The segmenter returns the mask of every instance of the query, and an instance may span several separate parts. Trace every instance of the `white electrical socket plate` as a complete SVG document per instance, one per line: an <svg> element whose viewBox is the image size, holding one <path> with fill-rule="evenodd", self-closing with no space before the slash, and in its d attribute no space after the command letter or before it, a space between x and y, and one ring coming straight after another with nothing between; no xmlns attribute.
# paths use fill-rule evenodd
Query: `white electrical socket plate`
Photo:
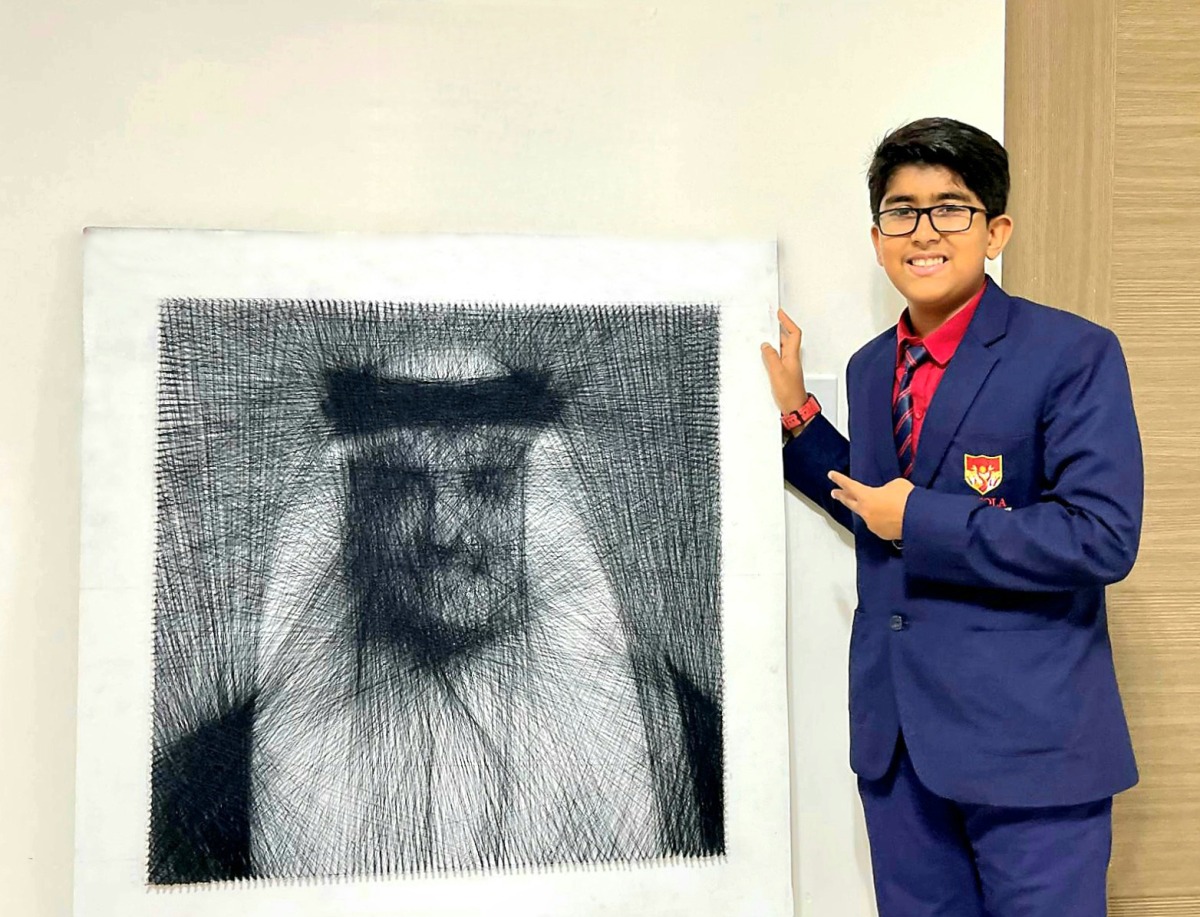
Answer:
<svg viewBox="0 0 1200 917"><path fill-rule="evenodd" d="M821 405L822 412L829 421L836 426L838 425L839 381L836 375L805 373L805 380L806 389L817 398Z"/></svg>

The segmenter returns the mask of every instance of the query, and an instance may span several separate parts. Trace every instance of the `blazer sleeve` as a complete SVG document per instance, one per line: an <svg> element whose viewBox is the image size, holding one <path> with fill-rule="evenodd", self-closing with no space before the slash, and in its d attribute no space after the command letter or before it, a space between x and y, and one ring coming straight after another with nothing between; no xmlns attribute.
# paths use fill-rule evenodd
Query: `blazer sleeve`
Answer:
<svg viewBox="0 0 1200 917"><path fill-rule="evenodd" d="M852 531L852 514L844 505L831 498L833 486L826 475L833 469L849 474L849 442L823 415L818 414L808 424L800 435L791 439L783 448L784 477L786 481L823 509L837 522Z"/></svg>
<svg viewBox="0 0 1200 917"><path fill-rule="evenodd" d="M1029 591L1064 591L1109 584L1123 579L1133 566L1139 544L1143 504L1143 459L1126 364L1115 335L1103 328L1074 342L1047 392L1043 410L1045 484L1038 504L1005 511L994 508L969 495L947 494L917 487L910 495L903 519L905 573L910 577L967 586Z"/></svg>

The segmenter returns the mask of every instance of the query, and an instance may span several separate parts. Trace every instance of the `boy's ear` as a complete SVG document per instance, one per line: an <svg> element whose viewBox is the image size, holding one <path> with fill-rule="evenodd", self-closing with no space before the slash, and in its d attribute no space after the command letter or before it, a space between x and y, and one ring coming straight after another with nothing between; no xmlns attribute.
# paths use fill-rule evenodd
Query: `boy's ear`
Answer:
<svg viewBox="0 0 1200 917"><path fill-rule="evenodd" d="M871 239L875 252L878 266L883 266L882 249L882 238L877 226L872 225L871 230Z"/></svg>
<svg viewBox="0 0 1200 917"><path fill-rule="evenodd" d="M1013 227L1013 220L1007 213L991 218L988 224L988 242L986 255L989 260L994 260L1003 251L1012 235Z"/></svg>

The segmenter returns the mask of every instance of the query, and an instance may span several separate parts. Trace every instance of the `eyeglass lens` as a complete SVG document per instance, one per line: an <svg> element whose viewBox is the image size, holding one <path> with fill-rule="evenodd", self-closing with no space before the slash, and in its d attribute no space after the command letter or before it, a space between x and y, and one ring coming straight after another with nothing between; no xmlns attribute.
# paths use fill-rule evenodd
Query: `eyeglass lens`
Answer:
<svg viewBox="0 0 1200 917"><path fill-rule="evenodd" d="M926 211L913 208L897 208L884 211L879 214L879 227L882 232L889 235L904 235L914 231L922 212L927 212L935 230L939 232L957 232L964 231L970 227L975 212L970 208L959 206L943 206L932 208Z"/></svg>

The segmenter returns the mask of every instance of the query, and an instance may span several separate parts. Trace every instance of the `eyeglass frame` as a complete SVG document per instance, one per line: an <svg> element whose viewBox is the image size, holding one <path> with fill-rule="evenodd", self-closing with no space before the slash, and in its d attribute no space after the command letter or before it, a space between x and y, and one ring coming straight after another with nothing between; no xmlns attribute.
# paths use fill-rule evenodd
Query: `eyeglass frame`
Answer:
<svg viewBox="0 0 1200 917"><path fill-rule="evenodd" d="M918 207L902 206L879 211L874 214L873 222L881 234L890 238L896 238L910 235L918 230L922 215L927 217L931 227L935 232L952 234L969 231L972 227L975 214L982 213L990 219L990 215L987 209L964 204L954 204L942 203L928 207ZM952 230L942 230L937 227L932 214L933 210L951 207L970 211L970 219L967 226L962 229ZM912 229L902 233L888 233L883 230L881 224L881 217L885 214L898 210L913 210L918 214Z"/></svg>

